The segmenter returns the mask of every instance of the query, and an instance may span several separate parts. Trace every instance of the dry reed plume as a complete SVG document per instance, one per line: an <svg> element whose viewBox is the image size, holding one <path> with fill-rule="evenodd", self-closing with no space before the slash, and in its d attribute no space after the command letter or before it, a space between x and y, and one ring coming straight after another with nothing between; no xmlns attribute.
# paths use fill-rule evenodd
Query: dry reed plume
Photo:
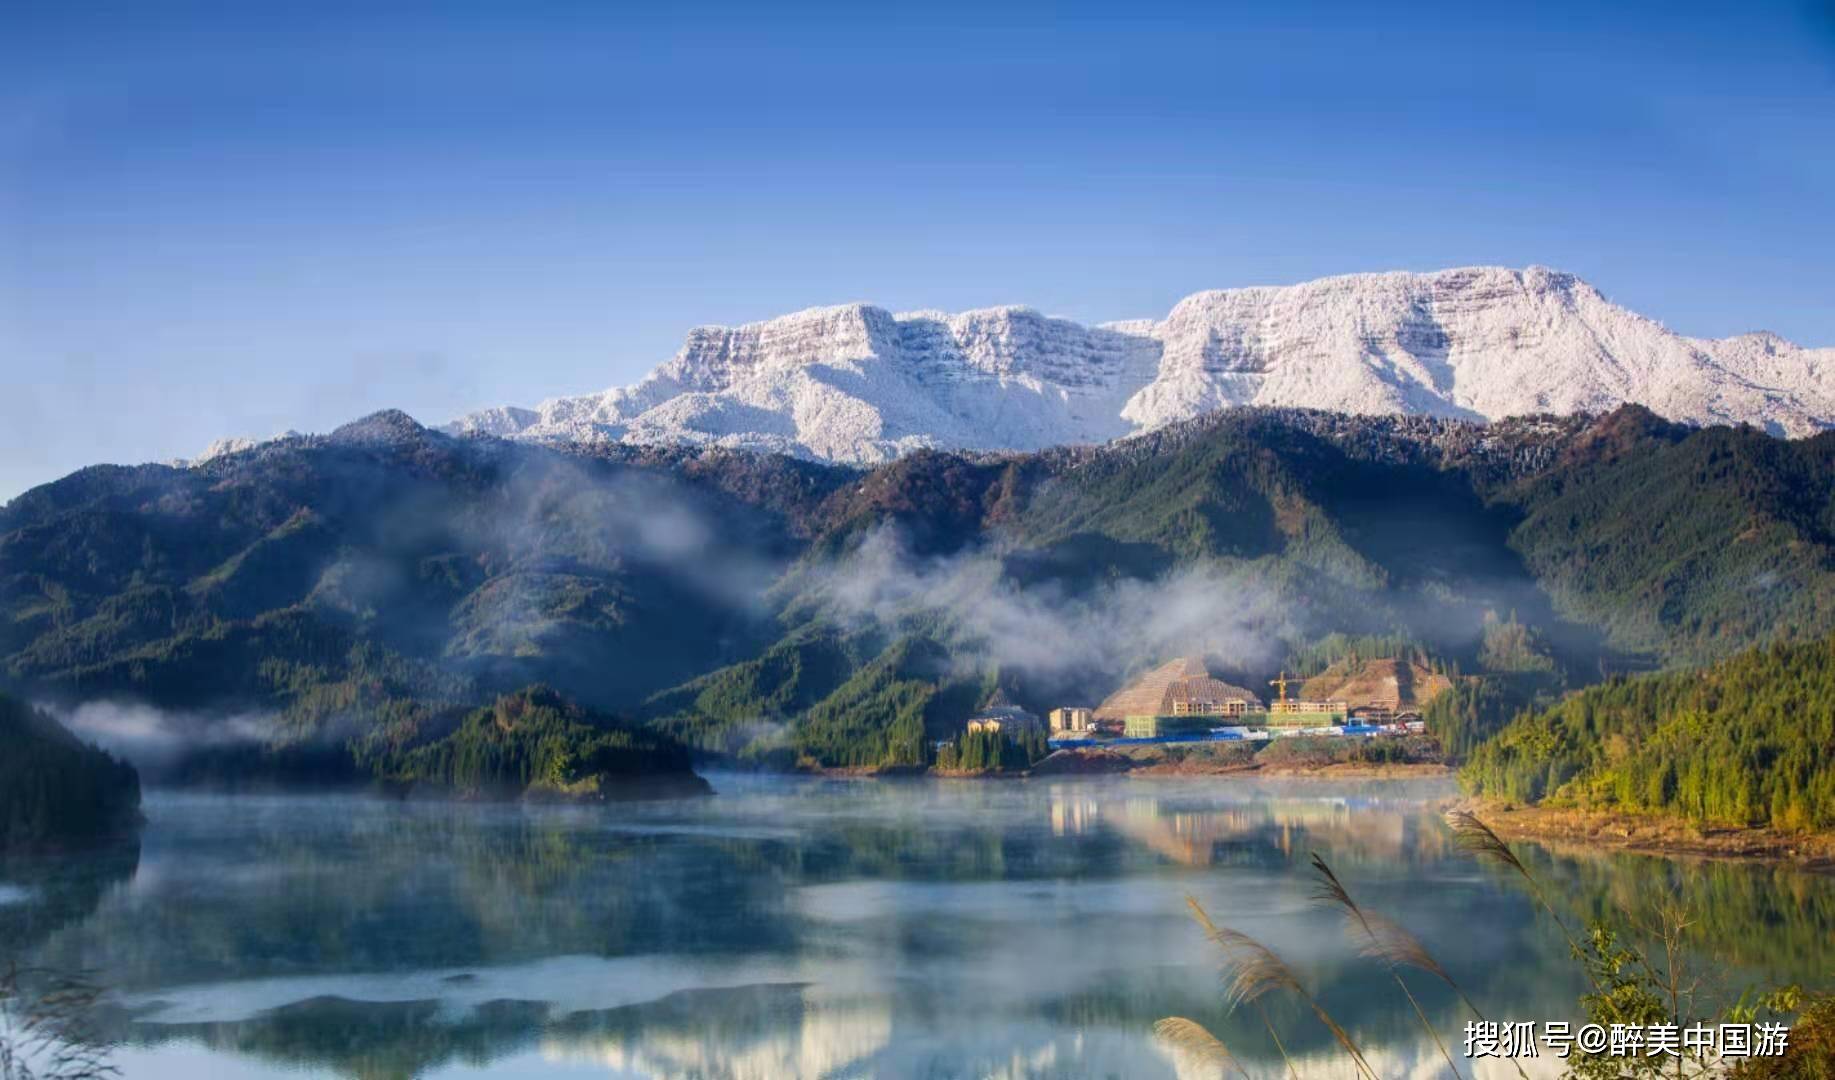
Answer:
<svg viewBox="0 0 1835 1080"><path fill-rule="evenodd" d="M1265 1012L1260 1009L1260 999L1271 992L1280 991L1293 994L1306 1004L1356 1064L1360 1074L1374 1080L1379 1079L1355 1042L1306 989L1294 971L1272 950L1241 932L1215 924L1194 897L1187 896L1187 904L1206 935L1225 952L1226 998L1232 1008L1245 1004L1255 1005L1288 1066L1289 1072L1298 1075Z"/></svg>

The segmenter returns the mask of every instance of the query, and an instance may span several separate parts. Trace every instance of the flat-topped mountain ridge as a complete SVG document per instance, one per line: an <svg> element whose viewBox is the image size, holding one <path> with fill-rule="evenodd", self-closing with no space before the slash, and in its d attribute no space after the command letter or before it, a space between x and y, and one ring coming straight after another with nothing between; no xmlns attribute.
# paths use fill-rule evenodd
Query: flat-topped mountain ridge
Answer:
<svg viewBox="0 0 1835 1080"><path fill-rule="evenodd" d="M1521 415L1603 413L1629 402L1693 425L1746 422L1776 435L1803 435L1835 426L1835 348L1806 348L1763 332L1721 339L1688 338L1612 302L1580 278L1553 270L1480 267L1428 273L1356 274L1294 285L1202 291L1180 301L1164 318L1088 326L1012 305L951 314L932 311L900 313L861 303L809 309L762 322L691 330L679 352L633 386L468 414L444 430L544 441L693 444L770 451L821 460L875 464L921 448L1029 451L1056 445L1102 443L1238 405L1294 407L1365 416L1393 414L1488 420Z"/></svg>

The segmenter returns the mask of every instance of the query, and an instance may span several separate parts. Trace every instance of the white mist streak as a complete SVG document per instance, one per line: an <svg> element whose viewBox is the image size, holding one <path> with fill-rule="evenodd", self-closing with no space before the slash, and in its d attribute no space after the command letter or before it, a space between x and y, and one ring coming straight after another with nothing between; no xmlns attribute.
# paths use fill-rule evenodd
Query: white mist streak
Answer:
<svg viewBox="0 0 1835 1080"><path fill-rule="evenodd" d="M894 528L874 530L846 559L817 572L817 590L829 615L856 625L869 622L888 628L919 614L942 615L967 656L1043 674L1120 670L1141 663L1190 654L1212 655L1239 666L1262 665L1279 656L1282 636L1290 632L1286 611L1275 591L1255 581L1247 572L1207 564L1181 568L1154 580L1126 579L1104 584L1073 598L1056 585L1022 588L1004 576L1000 557L987 548L949 557L912 556Z"/></svg>

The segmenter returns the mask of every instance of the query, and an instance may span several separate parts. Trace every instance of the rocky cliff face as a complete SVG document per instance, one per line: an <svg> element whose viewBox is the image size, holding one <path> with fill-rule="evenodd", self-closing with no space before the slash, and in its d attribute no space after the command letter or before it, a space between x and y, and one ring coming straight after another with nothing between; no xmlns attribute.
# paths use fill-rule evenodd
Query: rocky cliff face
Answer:
<svg viewBox="0 0 1835 1080"><path fill-rule="evenodd" d="M498 408L461 418L446 429L539 440L691 443L761 449L835 461L878 462L921 447L1017 450L1110 440L1224 408L1242 405L1295 406L1361 415L1412 414L1479 419L1543 413L1604 412L1629 401L1674 420L1701 423L1747 422L1777 434L1804 434L1835 425L1835 349L1805 349L1768 333L1717 340L1687 339L1616 305L1573 275L1542 269L1468 268L1428 274L1386 273L1330 278L1296 286L1205 291L1182 300L1164 319L1088 327L1021 308L897 314L864 304L814 309L747 326L695 328L676 355L635 386L546 402L536 409Z"/></svg>

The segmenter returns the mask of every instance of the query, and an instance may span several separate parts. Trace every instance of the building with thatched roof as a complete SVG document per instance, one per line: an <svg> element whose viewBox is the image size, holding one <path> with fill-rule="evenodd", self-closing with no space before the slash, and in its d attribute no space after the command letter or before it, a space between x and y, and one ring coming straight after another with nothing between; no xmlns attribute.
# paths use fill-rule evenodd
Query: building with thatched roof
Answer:
<svg viewBox="0 0 1835 1080"><path fill-rule="evenodd" d="M1264 709L1261 700L1250 691L1212 677L1200 658L1188 657L1170 662L1143 674L1104 701L1094 712L1096 722L1125 722L1130 718L1186 716L1238 716Z"/></svg>

